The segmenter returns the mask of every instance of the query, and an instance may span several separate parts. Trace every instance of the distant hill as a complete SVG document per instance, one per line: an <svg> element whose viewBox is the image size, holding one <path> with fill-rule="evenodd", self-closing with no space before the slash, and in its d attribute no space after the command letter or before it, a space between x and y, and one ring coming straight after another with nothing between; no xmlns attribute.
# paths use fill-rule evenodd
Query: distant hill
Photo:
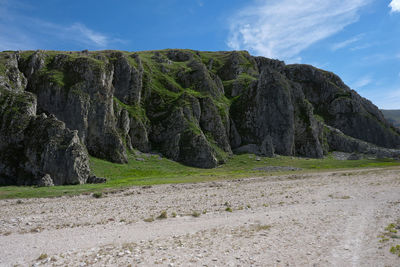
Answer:
<svg viewBox="0 0 400 267"><path fill-rule="evenodd" d="M399 128L400 128L400 110L381 110L385 118L395 126Z"/></svg>

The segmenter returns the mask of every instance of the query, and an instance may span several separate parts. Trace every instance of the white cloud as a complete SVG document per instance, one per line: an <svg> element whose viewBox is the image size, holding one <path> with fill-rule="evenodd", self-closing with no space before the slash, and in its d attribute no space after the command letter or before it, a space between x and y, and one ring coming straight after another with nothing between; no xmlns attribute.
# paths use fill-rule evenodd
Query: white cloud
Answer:
<svg viewBox="0 0 400 267"><path fill-rule="evenodd" d="M391 7L391 12L400 12L400 0L392 0L390 4L389 5L390 9Z"/></svg>
<svg viewBox="0 0 400 267"><path fill-rule="evenodd" d="M313 44L338 32L348 25L355 22L359 19L359 10L364 6L370 2L370 0L349 0L345 1L337 0L326 1L318 0L258 0L250 5L242 11L231 18L230 29L230 34L227 43L230 48L235 50L244 49L248 50L255 54L275 58L291 59Z"/></svg>
<svg viewBox="0 0 400 267"><path fill-rule="evenodd" d="M358 63L363 65L364 64L368 63L371 64L376 64L381 63L387 61L391 61L394 59L393 55L388 54L384 53L376 53L374 54L369 54L361 58L360 59Z"/></svg>
<svg viewBox="0 0 400 267"><path fill-rule="evenodd" d="M349 45L357 42L362 38L363 34L360 34L356 36L347 40L337 43L333 44L331 48L334 52L335 51L339 49L345 48L345 47L349 46Z"/></svg>
<svg viewBox="0 0 400 267"><path fill-rule="evenodd" d="M101 33L96 32L88 28L84 25L80 23L75 23L71 26L63 29L61 29L71 34L70 37L74 36L75 39L79 39L89 44L92 44L99 47L106 47L110 41L110 39L105 35Z"/></svg>
<svg viewBox="0 0 400 267"><path fill-rule="evenodd" d="M376 46L380 44L380 42L376 41L375 42L367 43L360 44L355 46L349 49L352 51L355 51L365 49Z"/></svg>
<svg viewBox="0 0 400 267"><path fill-rule="evenodd" d="M395 88L385 88L385 93L383 94L382 92L382 88L371 88L367 90L358 90L357 92L362 96L370 100L373 104L377 106L381 109L400 109L400 88L399 88L393 87Z"/></svg>
<svg viewBox="0 0 400 267"><path fill-rule="evenodd" d="M372 77L370 76L365 76L363 77L362 77L358 80L353 83L352 82L352 87L356 89L358 89L366 86L372 83L373 81Z"/></svg>

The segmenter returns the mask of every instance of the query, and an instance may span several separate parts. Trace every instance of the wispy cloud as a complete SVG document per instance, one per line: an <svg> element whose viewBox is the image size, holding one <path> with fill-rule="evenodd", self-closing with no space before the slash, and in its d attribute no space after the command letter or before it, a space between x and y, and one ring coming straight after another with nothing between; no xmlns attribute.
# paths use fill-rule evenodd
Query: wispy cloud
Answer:
<svg viewBox="0 0 400 267"><path fill-rule="evenodd" d="M368 75L369 76L366 76L362 77L353 83L352 82L352 87L356 88L354 89L359 89L368 85L372 83L373 81L372 77Z"/></svg>
<svg viewBox="0 0 400 267"><path fill-rule="evenodd" d="M392 90L388 91L388 93L381 96L381 99L383 100L378 100L379 103L379 107L386 109L400 109L400 88L399 88Z"/></svg>
<svg viewBox="0 0 400 267"><path fill-rule="evenodd" d="M111 37L106 34L92 30L84 24L77 22L67 25L57 24L30 16L23 15L19 12L21 8L24 9L27 7L15 4L19 2L10 2L6 0L0 0L0 28L0 50L14 50L37 49L55 49L51 46L55 43L63 43L73 47L93 49L103 49L114 43L122 42L122 41Z"/></svg>
<svg viewBox="0 0 400 267"><path fill-rule="evenodd" d="M370 100L381 109L400 109L400 87L396 86L385 86L379 83L375 83L367 88L366 87L357 91L360 95ZM385 89L384 93L381 92Z"/></svg>
<svg viewBox="0 0 400 267"><path fill-rule="evenodd" d="M380 44L380 42L376 41L375 42L363 43L350 48L351 51L355 51L365 49L376 46Z"/></svg>
<svg viewBox="0 0 400 267"><path fill-rule="evenodd" d="M392 55L385 53L377 53L373 54L367 55L361 58L360 59L359 64L363 64L367 63L372 64L376 64L388 61L392 61L396 58Z"/></svg>
<svg viewBox="0 0 400 267"><path fill-rule="evenodd" d="M362 40L363 34L360 34L356 36L347 40L337 43L333 44L331 48L334 51L344 48L352 44L358 42L361 38Z"/></svg>
<svg viewBox="0 0 400 267"><path fill-rule="evenodd" d="M390 9L391 7L391 12L400 12L400 0L392 0L390 4L389 5Z"/></svg>
<svg viewBox="0 0 400 267"><path fill-rule="evenodd" d="M232 49L245 49L250 51L255 54L275 58L291 59L313 44L334 34L339 32L348 25L355 22L359 19L359 12L361 8L370 2L370 0L350 0L346 1L336 0L327 1L315 0L259 0L254 2L231 18L230 25L230 35L227 41L228 46Z"/></svg>

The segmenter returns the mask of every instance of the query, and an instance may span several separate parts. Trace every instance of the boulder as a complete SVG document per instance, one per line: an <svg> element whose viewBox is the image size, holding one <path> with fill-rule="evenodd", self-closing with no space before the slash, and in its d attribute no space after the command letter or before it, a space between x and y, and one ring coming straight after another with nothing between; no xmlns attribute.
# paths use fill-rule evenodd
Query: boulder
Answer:
<svg viewBox="0 0 400 267"><path fill-rule="evenodd" d="M38 186L41 187L47 187L54 186L53 180L52 179L50 175L48 174L44 175L38 182Z"/></svg>
<svg viewBox="0 0 400 267"><path fill-rule="evenodd" d="M105 183L106 183L107 179L105 178L99 177L93 176L95 175L90 175L87 180L86 183L92 184Z"/></svg>
<svg viewBox="0 0 400 267"><path fill-rule="evenodd" d="M352 153L352 155L351 153L347 159L348 160L358 160L362 159L362 156L360 154L356 153Z"/></svg>

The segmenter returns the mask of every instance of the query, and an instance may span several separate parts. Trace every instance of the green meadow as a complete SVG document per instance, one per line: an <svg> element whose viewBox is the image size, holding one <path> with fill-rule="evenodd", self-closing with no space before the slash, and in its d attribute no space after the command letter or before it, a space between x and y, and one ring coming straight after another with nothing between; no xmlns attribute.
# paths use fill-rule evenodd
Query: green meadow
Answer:
<svg viewBox="0 0 400 267"><path fill-rule="evenodd" d="M97 177L107 177L107 183L101 184L92 184L46 187L22 186L10 186L0 187L0 199L46 197L57 197L67 195L90 194L96 192L106 192L123 189L128 187L149 185L183 183L190 183L251 177L256 177L276 175L282 175L290 173L298 173L313 172L317 171L361 168L383 168L387 167L400 166L400 161L391 159L336 160L330 155L322 159L299 158L295 157L278 156L273 158L259 157L250 154L236 155L230 158L227 163L213 169L204 169L189 167L173 161L154 155L145 154L138 156L130 154L128 164L117 164L96 158L92 157L90 159L92 171ZM288 166L300 168L303 170L295 171L280 171L270 172L255 170L257 168L267 166Z"/></svg>

